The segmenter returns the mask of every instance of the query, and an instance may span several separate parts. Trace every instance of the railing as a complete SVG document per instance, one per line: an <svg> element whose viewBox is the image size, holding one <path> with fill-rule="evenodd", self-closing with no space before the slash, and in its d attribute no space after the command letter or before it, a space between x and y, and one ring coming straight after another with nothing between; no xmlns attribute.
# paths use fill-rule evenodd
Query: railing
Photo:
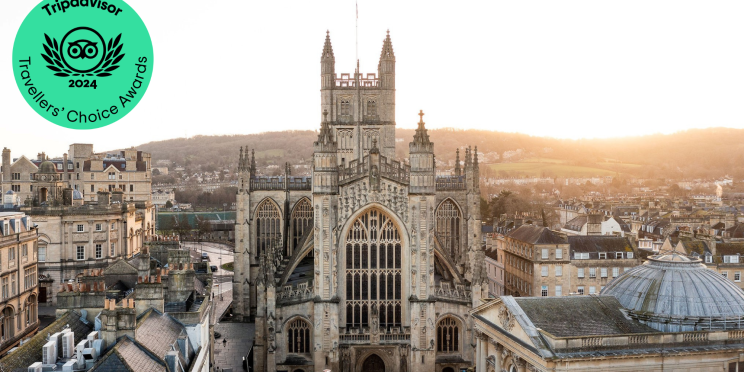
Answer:
<svg viewBox="0 0 744 372"><path fill-rule="evenodd" d="M307 282L303 282L305 283L300 283L295 286L287 285L283 286L281 291L276 294L277 302L284 302L304 300L309 299L314 297L313 292L310 288Z"/></svg>
<svg viewBox="0 0 744 372"><path fill-rule="evenodd" d="M642 335L640 336L630 336L628 341L630 345L631 344L644 344L648 343L648 336Z"/></svg>
<svg viewBox="0 0 744 372"><path fill-rule="evenodd" d="M370 340L370 334L342 334L338 336L341 344L369 344Z"/></svg>
<svg viewBox="0 0 744 372"><path fill-rule="evenodd" d="M683 336L683 341L686 342L703 342L708 341L708 333L706 332L695 332L693 333L684 333Z"/></svg>
<svg viewBox="0 0 744 372"><path fill-rule="evenodd" d="M380 156L380 176L388 178L401 183L408 184L410 181L410 166L397 161L388 161L388 158L384 156ZM344 183L353 181L364 177L369 174L370 169L369 154L363 158L361 163L357 160L351 161L347 167L339 169L339 182Z"/></svg>
<svg viewBox="0 0 744 372"><path fill-rule="evenodd" d="M744 339L744 330L736 330L734 331L729 331L728 334L728 338L731 339Z"/></svg>
<svg viewBox="0 0 744 372"><path fill-rule="evenodd" d="M465 176L437 176L436 179L436 189L444 191L445 190L465 190L466 188Z"/></svg>
<svg viewBox="0 0 744 372"><path fill-rule="evenodd" d="M356 87L356 79L349 73L342 73L340 77L334 77L335 85L337 87ZM379 80L374 73L368 73L365 79L362 74L359 74L359 86L364 87L379 87Z"/></svg>
<svg viewBox="0 0 744 372"><path fill-rule="evenodd" d="M369 169L368 156L364 156L363 162L359 163L357 160L351 161L347 167L341 168L339 176L339 182L352 181L365 176L368 175Z"/></svg>
<svg viewBox="0 0 744 372"><path fill-rule="evenodd" d="M380 337L380 343L393 342L410 341L410 334L396 334L392 333L394 334L381 334Z"/></svg>
<svg viewBox="0 0 744 372"><path fill-rule="evenodd" d="M603 342L603 338L601 337L589 337L591 338L586 338L582 339L582 347L591 347L602 346Z"/></svg>
<svg viewBox="0 0 744 372"><path fill-rule="evenodd" d="M312 181L310 177L290 177L286 181L286 186L284 177L255 177L250 180L250 186L251 190L285 190L285 188L291 190L311 190Z"/></svg>
<svg viewBox="0 0 744 372"><path fill-rule="evenodd" d="M458 300L471 301L471 290L464 285L460 284L455 284L453 289L450 282L441 282L439 287L435 288L435 292L438 297L451 299Z"/></svg>

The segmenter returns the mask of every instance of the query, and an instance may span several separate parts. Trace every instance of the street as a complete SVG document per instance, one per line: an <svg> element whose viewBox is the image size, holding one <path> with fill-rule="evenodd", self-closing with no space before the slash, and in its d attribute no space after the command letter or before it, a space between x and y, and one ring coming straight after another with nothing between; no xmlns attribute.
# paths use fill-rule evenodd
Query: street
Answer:
<svg viewBox="0 0 744 372"><path fill-rule="evenodd" d="M216 295L232 290L232 284L233 272L228 270L223 270L221 265L233 262L234 258L233 248L225 244L210 242L182 242L183 246L190 250L192 258L195 262L200 262L202 252L208 254L209 258L210 266L217 266L218 270L214 274L214 287L212 292Z"/></svg>

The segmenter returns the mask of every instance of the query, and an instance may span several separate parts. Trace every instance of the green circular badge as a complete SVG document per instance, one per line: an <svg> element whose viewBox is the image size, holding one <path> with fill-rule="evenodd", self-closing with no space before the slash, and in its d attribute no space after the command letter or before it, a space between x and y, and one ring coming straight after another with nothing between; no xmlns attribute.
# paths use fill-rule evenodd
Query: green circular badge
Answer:
<svg viewBox="0 0 744 372"><path fill-rule="evenodd" d="M16 36L13 48L13 71L20 91L32 108L44 118L60 126L76 129L93 129L108 125L122 118L134 108L144 95L152 76L153 66L153 47L147 28L135 11L122 0L45 0L38 4L24 20Z"/></svg>

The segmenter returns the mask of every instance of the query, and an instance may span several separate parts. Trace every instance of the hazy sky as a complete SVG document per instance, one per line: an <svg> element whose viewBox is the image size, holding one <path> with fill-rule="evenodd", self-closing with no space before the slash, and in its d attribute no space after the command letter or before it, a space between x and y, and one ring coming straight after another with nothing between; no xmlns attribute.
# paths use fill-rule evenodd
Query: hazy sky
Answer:
<svg viewBox="0 0 744 372"><path fill-rule="evenodd" d="M359 0L359 54L362 72L375 72L386 29L390 29L397 60L397 123L399 127L414 128L419 108L425 110L427 127L476 128L566 138L627 136L714 126L744 128L744 21L744 1L487 1L431 2ZM84 131L61 128L39 117L23 99L14 80L11 65L12 43L22 21L37 0L3 1L0 21L0 82L0 147L10 147L15 156L43 151L58 156L73 142L93 143L99 151L170 138L208 134L241 134L290 129L318 129L321 116L319 107L320 57L326 29L330 30L336 61L336 73L353 72L355 64L355 1L177 1L127 0L147 24L155 51L154 77L144 98L129 115L106 128Z"/></svg>

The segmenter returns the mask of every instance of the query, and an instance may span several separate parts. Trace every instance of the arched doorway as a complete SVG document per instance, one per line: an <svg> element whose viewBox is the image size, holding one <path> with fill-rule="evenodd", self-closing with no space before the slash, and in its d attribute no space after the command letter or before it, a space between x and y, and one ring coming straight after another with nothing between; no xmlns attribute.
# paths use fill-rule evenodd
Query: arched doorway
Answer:
<svg viewBox="0 0 744 372"><path fill-rule="evenodd" d="M362 371L367 372L385 372L385 365L382 359L378 355L375 354L371 355L364 361Z"/></svg>
<svg viewBox="0 0 744 372"><path fill-rule="evenodd" d="M455 372L453 368L451 367L447 367L443 369L442 372Z"/></svg>
<svg viewBox="0 0 744 372"><path fill-rule="evenodd" d="M46 188L41 188L40 191L39 196L40 194L40 198L39 202L42 203L47 201L48 199L48 189Z"/></svg>

